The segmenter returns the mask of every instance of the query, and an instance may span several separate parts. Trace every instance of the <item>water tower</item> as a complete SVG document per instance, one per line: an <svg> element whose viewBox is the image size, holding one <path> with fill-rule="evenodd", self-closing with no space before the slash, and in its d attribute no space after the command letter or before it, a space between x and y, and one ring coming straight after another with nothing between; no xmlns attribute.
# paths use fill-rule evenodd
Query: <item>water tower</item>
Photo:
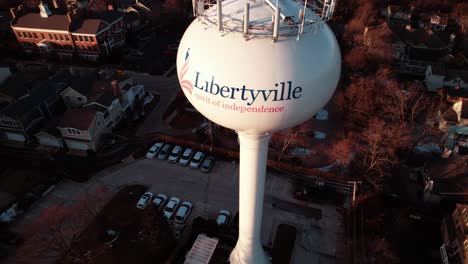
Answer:
<svg viewBox="0 0 468 264"><path fill-rule="evenodd" d="M340 51L334 34L318 15L306 8L307 3L302 4L288 0L257 0L253 1L235 0L219 1L215 4L194 0L194 13L196 17L184 34L179 46L177 58L177 68L180 84L187 98L198 111L212 121L222 126L233 129L238 132L240 144L239 223L239 236L237 244L230 257L231 263L255 264L267 262L260 239L268 143L272 132L297 125L309 119L325 105L334 92L340 76L341 60Z"/></svg>

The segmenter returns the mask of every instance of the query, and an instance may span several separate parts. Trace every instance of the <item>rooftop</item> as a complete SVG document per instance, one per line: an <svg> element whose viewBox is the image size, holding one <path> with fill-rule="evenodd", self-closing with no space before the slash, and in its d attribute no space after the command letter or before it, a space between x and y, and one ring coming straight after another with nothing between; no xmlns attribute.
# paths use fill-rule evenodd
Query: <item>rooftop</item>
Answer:
<svg viewBox="0 0 468 264"><path fill-rule="evenodd" d="M92 123L98 111L90 109L82 108L78 108L80 109L68 109L64 114L62 119L58 125L58 127L67 128L75 128L81 130L88 130Z"/></svg>
<svg viewBox="0 0 468 264"><path fill-rule="evenodd" d="M16 21L11 26L18 27L27 28L40 29L44 29L64 31L68 31L70 23L66 15L54 14L46 18L41 17L39 13L28 13L18 17Z"/></svg>

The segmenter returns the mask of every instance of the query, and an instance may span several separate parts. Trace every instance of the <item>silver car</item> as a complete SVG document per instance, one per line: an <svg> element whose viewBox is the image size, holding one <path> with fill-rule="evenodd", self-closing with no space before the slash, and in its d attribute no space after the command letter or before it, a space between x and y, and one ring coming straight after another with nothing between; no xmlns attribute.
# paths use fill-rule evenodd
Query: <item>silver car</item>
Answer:
<svg viewBox="0 0 468 264"><path fill-rule="evenodd" d="M165 194L161 194L160 192L153 200L153 203L158 210L160 210L165 204L168 198Z"/></svg>
<svg viewBox="0 0 468 264"><path fill-rule="evenodd" d="M156 156L163 145L165 143L161 142L158 142L154 144L149 150L146 155L146 158L154 158Z"/></svg>
<svg viewBox="0 0 468 264"><path fill-rule="evenodd" d="M164 215L168 220L171 219L172 216L176 210L180 202L180 199L176 197L172 197L169 201L164 209Z"/></svg>
<svg viewBox="0 0 468 264"><path fill-rule="evenodd" d="M140 209L144 209L146 206L151 200L153 196L153 193L149 192L145 192L138 201L136 205L137 208Z"/></svg>
<svg viewBox="0 0 468 264"><path fill-rule="evenodd" d="M192 208L192 204L189 202L183 202L179 208L176 213L175 219L175 223L181 225L183 225L187 219L190 213Z"/></svg>
<svg viewBox="0 0 468 264"><path fill-rule="evenodd" d="M171 145L169 144L165 144L161 149L158 155L158 159L162 160L166 159L169 154L171 147Z"/></svg>
<svg viewBox="0 0 468 264"><path fill-rule="evenodd" d="M194 152L193 151L191 148L186 148L188 149L185 149L180 158L179 163L180 165L184 166L188 165L192 157Z"/></svg>
<svg viewBox="0 0 468 264"><path fill-rule="evenodd" d="M190 163L190 168L199 168L202 161L205 155L203 152L199 151L197 152L196 152L192 159L192 161Z"/></svg>
<svg viewBox="0 0 468 264"><path fill-rule="evenodd" d="M177 146L174 147L169 156L168 161L173 163L177 162L182 153L182 147L177 145Z"/></svg>

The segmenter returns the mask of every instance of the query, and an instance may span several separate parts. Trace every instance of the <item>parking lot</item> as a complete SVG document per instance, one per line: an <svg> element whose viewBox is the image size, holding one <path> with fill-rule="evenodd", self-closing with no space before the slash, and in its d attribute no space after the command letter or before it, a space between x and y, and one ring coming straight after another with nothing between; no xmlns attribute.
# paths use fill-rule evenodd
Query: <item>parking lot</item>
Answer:
<svg viewBox="0 0 468 264"><path fill-rule="evenodd" d="M197 169L191 169L164 160L150 159L141 159L119 170L96 179L102 183L118 188L127 184L134 183L146 184L154 194L163 193L169 196L176 196L183 201L190 201L193 205L193 210L189 218L189 222L198 216L210 218L215 218L220 209L227 209L234 214L238 208L238 172L239 167L237 163L222 161L217 161L211 173L206 174ZM263 243L268 246L272 245L277 225L281 223L288 223L297 227L299 233L296 242L295 251L293 255L294 263L335 263L335 256L336 242L342 232L341 216L334 207L328 205L308 204L297 204L292 197L292 185L287 179L272 173L268 173L265 189L265 200L262 235Z"/></svg>
<svg viewBox="0 0 468 264"><path fill-rule="evenodd" d="M206 174L197 169L193 169L169 162L165 160L149 159L142 159L132 161L120 167L113 168L105 172L101 172L86 183L78 183L63 181L19 222L16 229L21 230L21 224L27 223L40 213L43 208L59 204L69 204L84 192L92 190L95 186L103 184L116 190L128 184L143 184L149 186L148 190L155 194L163 193L169 196L176 196L183 201L190 201L193 205L193 209L189 217L189 222L198 216L210 218L215 218L220 209L228 209L234 215L238 208L238 182L239 164L227 161L217 161L211 173ZM293 257L293 263L335 263L335 256L337 240L341 240L343 231L342 217L333 206L321 204L310 204L298 203L292 196L293 187L289 180L276 174L268 172L265 189L265 200L262 233L263 243L268 246L272 246L276 227L281 223L287 223L296 227L298 231Z"/></svg>

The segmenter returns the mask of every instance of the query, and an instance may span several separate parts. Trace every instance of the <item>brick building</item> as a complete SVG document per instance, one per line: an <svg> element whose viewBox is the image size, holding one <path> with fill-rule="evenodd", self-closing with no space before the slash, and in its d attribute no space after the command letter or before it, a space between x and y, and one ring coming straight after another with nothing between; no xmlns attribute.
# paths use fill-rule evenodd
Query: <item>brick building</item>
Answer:
<svg viewBox="0 0 468 264"><path fill-rule="evenodd" d="M26 13L25 9L21 6L11 9L12 16L11 27L17 39L24 51L31 53L36 53L64 58L71 58L74 54L86 60L94 61L103 56L108 56L113 49L123 46L125 43L125 30L122 15L116 11L110 10L102 14L95 18L85 18L78 14L76 10L64 13L57 6L52 12L48 5L41 2L39 6L40 13Z"/></svg>

